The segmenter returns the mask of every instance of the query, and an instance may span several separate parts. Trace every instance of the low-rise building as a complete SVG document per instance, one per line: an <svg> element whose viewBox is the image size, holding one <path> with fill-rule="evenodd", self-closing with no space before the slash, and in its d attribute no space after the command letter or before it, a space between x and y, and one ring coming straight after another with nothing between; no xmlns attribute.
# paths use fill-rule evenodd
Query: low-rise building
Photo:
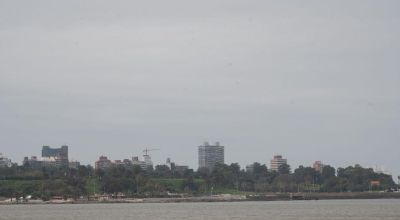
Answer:
<svg viewBox="0 0 400 220"><path fill-rule="evenodd" d="M189 169L189 167L185 165L178 165L174 163L176 162L172 162L170 158L167 158L166 162L166 166L173 172L176 172L182 174L187 170Z"/></svg>
<svg viewBox="0 0 400 220"><path fill-rule="evenodd" d="M73 160L71 161L69 161L69 168L72 169L79 169L80 163L79 161Z"/></svg>
<svg viewBox="0 0 400 220"><path fill-rule="evenodd" d="M145 161L140 161L138 157L137 156L133 156L135 157L132 157L132 163L135 167L135 165L137 166L141 166L139 167L143 170L147 170L147 165Z"/></svg>
<svg viewBox="0 0 400 220"><path fill-rule="evenodd" d="M132 161L128 159L124 159L123 162L125 166L131 166L132 165Z"/></svg>
<svg viewBox="0 0 400 220"><path fill-rule="evenodd" d="M95 169L102 169L100 170L109 169L111 167L112 163L106 156L100 156L98 160L95 163Z"/></svg>
<svg viewBox="0 0 400 220"><path fill-rule="evenodd" d="M116 160L112 161L110 160L105 156L100 156L98 160L95 163L95 169L108 169L112 167L122 166L126 168L131 168L136 165L140 167L143 171L145 171L153 168L153 164L151 160L150 156L146 155L143 160L139 160L138 156L132 157L132 160L127 159L121 160Z"/></svg>
<svg viewBox="0 0 400 220"><path fill-rule="evenodd" d="M254 171L254 164L249 164L251 165L246 165L246 172L253 173Z"/></svg>
<svg viewBox="0 0 400 220"><path fill-rule="evenodd" d="M6 157L1 153L0 154L0 168L2 168L11 167L12 165L11 159L10 159Z"/></svg>
<svg viewBox="0 0 400 220"><path fill-rule="evenodd" d="M29 157L24 157L23 163L22 161L23 166L27 166L33 169L39 169L43 168L43 164L42 160L40 160L36 157L38 156L33 156Z"/></svg>
<svg viewBox="0 0 400 220"><path fill-rule="evenodd" d="M43 157L41 158L42 166L43 167L50 168L57 167L61 167L62 165L62 164L61 160L56 157Z"/></svg>

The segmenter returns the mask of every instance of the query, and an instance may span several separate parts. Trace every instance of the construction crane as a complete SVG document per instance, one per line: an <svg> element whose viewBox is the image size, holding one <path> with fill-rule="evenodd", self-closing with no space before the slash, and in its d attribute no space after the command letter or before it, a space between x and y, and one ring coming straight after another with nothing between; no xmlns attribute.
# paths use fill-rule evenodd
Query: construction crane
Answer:
<svg viewBox="0 0 400 220"><path fill-rule="evenodd" d="M144 156L148 156L148 152L151 151L155 151L160 149L150 149L146 148L142 151L145 153Z"/></svg>

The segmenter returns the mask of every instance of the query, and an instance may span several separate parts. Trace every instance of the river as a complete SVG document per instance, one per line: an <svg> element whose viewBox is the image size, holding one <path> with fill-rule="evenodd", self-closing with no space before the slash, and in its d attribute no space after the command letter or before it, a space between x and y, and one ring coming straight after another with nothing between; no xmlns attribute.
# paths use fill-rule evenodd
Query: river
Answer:
<svg viewBox="0 0 400 220"><path fill-rule="evenodd" d="M297 219L306 220L343 220L347 219L366 220L400 220L400 200L381 199L383 200L330 200L308 201L285 201L263 202L222 202L200 203L155 203L133 204L73 204L51 205L0 205L0 220L11 220L33 219L44 220L51 220L49 219L66 220L78 219L87 220L99 220L103 219L120 220L127 219L150 220L222 220L235 219L258 220L293 220Z"/></svg>

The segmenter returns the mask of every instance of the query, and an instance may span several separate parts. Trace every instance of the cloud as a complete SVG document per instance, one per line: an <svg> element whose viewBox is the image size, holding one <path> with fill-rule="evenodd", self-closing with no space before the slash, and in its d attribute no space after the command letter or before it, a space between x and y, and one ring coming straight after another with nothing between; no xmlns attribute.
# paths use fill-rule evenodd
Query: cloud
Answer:
<svg viewBox="0 0 400 220"><path fill-rule="evenodd" d="M153 156L156 162L163 162L167 156L180 163L196 167L196 146L205 141L219 141L226 146L227 162L240 162L242 166L255 161L266 163L275 152L284 154L294 166L301 164L310 165L316 159L338 166L344 166L359 163L367 165L381 164L396 170L397 134L400 130L398 113L400 109L398 62L399 53L398 2L351 1L326 3L301 1L294 3L271 1L234 2L230 1L203 1L194 3L186 1L158 1L146 2L116 1L111 4L107 1L26 2L2 1L0 8L0 132L4 135L2 151L18 160L28 154L38 154L41 145L53 145L70 144L71 156L90 164L102 153L114 158L125 158L141 153L142 148L153 145L163 150Z"/></svg>

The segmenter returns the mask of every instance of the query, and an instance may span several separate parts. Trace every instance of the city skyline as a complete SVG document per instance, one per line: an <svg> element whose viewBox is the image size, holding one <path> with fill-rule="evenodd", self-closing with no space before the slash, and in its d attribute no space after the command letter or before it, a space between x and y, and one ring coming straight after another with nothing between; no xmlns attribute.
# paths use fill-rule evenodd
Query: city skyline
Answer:
<svg viewBox="0 0 400 220"><path fill-rule="evenodd" d="M278 1L215 1L207 0L196 2L181 1L141 2L116 1L112 3L92 1L65 1L55 3L49 0L20 2L7 0L0 3L0 132L1 136L0 151L19 163L25 155L38 155L37 150L41 145L59 146L63 144L71 146L69 158L92 164L101 154L114 158L123 158L127 155L141 155L142 148L160 148L159 152L152 152L152 160L162 162L168 157L181 164L197 167L197 145L207 140L218 140L225 144L225 163L238 162L242 167L255 161L267 164L274 154L281 154L288 158L292 168L302 164L310 167L316 159L336 167L358 164L365 166L384 165L395 176L400 174L399 158L400 110L400 41L399 14L400 1L371 1L320 2L301 1L293 3Z"/></svg>
<svg viewBox="0 0 400 220"><path fill-rule="evenodd" d="M372 165L368 165L356 163L345 165L335 165L316 160L313 161L308 164L305 162L294 166L288 162L287 158L283 158L282 154L274 154L267 162L259 161L254 161L247 164L242 164L238 162L222 162L225 164L238 163L242 170L246 170L254 163L258 163L266 165L269 170L278 171L280 165L285 164L289 165L291 171L292 171L301 166L314 168L316 170L320 172L323 166L329 165L338 168L344 168L349 166L360 165L374 170L374 172L392 175L393 179L396 179L397 175L393 174L390 169L384 165L380 165L376 164ZM128 155L121 158L112 158L107 155L99 155L96 160L87 163L77 160L73 158L69 159L70 166L76 168L76 165L89 165L96 169L97 165L97 162L103 160L107 160L108 165L106 167L112 164L116 165L124 163L126 159L133 161L133 165L138 165L142 168L149 166L148 162L150 162L152 167L159 165L165 165L170 166L171 157L165 157L167 162L153 161L147 151L148 147L142 150L143 155L138 154L136 155ZM59 148L50 146L52 145L43 145L41 151L42 157L38 157L36 154L30 155L25 155L21 163L10 158L0 152L0 156L3 158L7 158L14 164L23 165L27 159L31 159L48 162L55 161L58 159L65 159L63 155L67 155L67 162L68 160L68 145L63 144ZM188 166L189 169L197 170L200 166L200 147L222 147L222 161L224 161L224 156L225 152L224 150L225 146L220 145L218 141L213 145L206 141L202 145L197 147L197 162L198 166L191 166L190 163L186 164L178 161L180 167L184 167ZM209 166L203 166L212 170ZM214 152L209 152L208 154L214 154ZM52 153L43 153L47 151ZM207 163L216 163L210 161ZM160 150L158 149L149 149L152 150Z"/></svg>

